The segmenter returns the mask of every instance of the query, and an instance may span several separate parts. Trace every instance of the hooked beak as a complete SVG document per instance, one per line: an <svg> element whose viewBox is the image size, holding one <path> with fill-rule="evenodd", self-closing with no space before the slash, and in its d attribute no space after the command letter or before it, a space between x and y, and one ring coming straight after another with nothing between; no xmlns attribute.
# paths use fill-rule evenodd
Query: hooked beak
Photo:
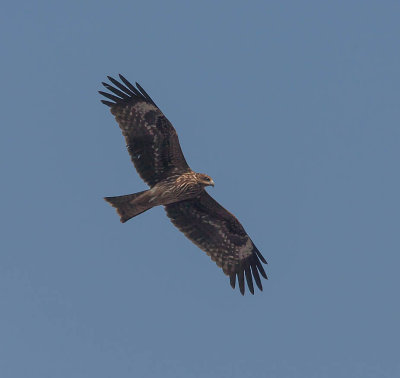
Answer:
<svg viewBox="0 0 400 378"><path fill-rule="evenodd" d="M213 185L215 185L213 180L211 179L210 183L208 184L213 187L215 186Z"/></svg>

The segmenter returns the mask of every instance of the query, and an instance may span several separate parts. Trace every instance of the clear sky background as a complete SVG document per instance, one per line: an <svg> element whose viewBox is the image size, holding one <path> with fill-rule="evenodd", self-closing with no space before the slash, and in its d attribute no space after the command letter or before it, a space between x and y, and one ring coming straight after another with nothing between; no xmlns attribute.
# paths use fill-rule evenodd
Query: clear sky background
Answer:
<svg viewBox="0 0 400 378"><path fill-rule="evenodd" d="M400 2L389 1L286 1L242 2L235 1L189 2L166 1L6 2L0 14L1 62L0 162L1 166L0 311L0 377L5 378L205 377L338 378L400 377L400 218L400 147ZM132 166L118 126L97 93L106 77L120 73L142 84L177 129L186 158L193 169L213 176L216 186L208 191L238 217L269 262L264 292L244 296L230 288L229 281L209 258L171 225L162 208L153 209L123 225L102 197L137 192L146 188Z"/></svg>

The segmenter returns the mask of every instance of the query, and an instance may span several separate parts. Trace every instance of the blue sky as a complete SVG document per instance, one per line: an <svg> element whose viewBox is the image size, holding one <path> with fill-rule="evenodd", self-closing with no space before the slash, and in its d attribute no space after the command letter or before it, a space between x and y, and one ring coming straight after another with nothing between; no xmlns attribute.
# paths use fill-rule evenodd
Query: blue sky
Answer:
<svg viewBox="0 0 400 378"><path fill-rule="evenodd" d="M0 16L2 64L0 163L2 174L0 281L0 377L97 377L275 377L279 378L400 377L399 230L400 88L399 3L394 1L322 1L210 2L76 2L23 1L5 4ZM120 74L140 83L174 124L190 167L211 176L217 185L208 191L239 218L269 263L264 292L242 297L210 259L173 227L160 207L123 224L102 197L137 192L146 188L131 164L119 128L97 93L106 76Z"/></svg>

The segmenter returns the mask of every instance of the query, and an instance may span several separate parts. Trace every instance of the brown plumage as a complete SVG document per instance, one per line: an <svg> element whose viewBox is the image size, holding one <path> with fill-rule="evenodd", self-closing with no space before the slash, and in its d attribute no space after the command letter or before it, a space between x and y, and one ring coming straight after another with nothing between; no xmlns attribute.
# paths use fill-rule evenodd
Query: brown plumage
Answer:
<svg viewBox="0 0 400 378"><path fill-rule="evenodd" d="M213 181L208 175L192 172L183 155L175 129L149 96L137 82L135 87L119 74L121 82L109 77L108 78L113 85L102 83L111 93L98 92L109 100L101 100L105 105L109 106L119 125L126 140L127 148L136 169L141 177L149 186L150 190L128 195L104 198L117 210L123 223L135 216L155 206L163 205L171 222L192 241L210 256L230 279L230 284L234 289L237 278L241 294L245 293L245 277L250 292L254 294L253 278L259 290L263 290L260 275L267 277L261 262L267 263L234 215L227 211L204 190L206 186L215 186Z"/></svg>

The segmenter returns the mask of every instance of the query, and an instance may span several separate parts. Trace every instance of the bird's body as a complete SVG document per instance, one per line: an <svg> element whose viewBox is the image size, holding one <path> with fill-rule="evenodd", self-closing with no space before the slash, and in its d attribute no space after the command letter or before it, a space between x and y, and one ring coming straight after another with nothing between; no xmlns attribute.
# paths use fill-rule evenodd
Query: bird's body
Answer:
<svg viewBox="0 0 400 378"><path fill-rule="evenodd" d="M190 171L180 174L174 174L155 184L151 189L131 195L112 197L105 197L106 201L116 208L121 218L121 222L123 223L135 216L155 206L163 205L164 206L174 203L195 198L200 196L204 190L205 186L214 185L213 180L206 175Z"/></svg>
<svg viewBox="0 0 400 378"><path fill-rule="evenodd" d="M159 205L167 205L172 203L190 199L200 196L206 186L214 185L213 180L206 175L193 172L192 170L179 175L173 175L156 184L150 191L154 191L154 196L160 201Z"/></svg>
<svg viewBox="0 0 400 378"><path fill-rule="evenodd" d="M176 227L182 231L187 237L207 253L230 278L231 285L234 289L237 276L241 294L245 291L244 276L252 294L254 293L253 278L261 291L262 287L260 276L267 277L260 261L267 263L237 219L213 199L205 190L205 186L214 186L213 180L207 175L192 171L184 158L175 129L144 90L136 83L137 89L120 74L121 83L109 76L109 80L116 86L105 83L102 84L114 94L99 92L112 101L102 100L105 105L109 106L119 125L126 140L128 151L135 166L142 179L150 186L149 190L133 194L104 198L116 208L122 223L156 206L164 206L168 216Z"/></svg>

